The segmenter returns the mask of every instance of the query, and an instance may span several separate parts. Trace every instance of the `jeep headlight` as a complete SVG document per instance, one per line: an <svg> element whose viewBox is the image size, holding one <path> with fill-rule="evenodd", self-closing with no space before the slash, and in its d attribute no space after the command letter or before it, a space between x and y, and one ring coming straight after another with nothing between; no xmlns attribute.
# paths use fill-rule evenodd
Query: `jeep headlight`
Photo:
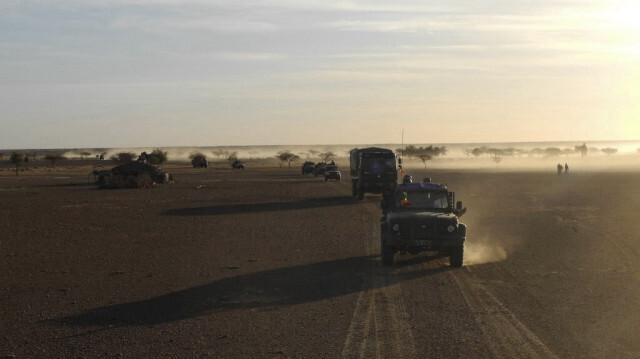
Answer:
<svg viewBox="0 0 640 359"><path fill-rule="evenodd" d="M457 227L456 225L452 224L451 224L446 227L447 232L451 233L455 231L456 231Z"/></svg>
<svg viewBox="0 0 640 359"><path fill-rule="evenodd" d="M397 224L395 224L392 226L392 230L395 232L398 232L399 230L399 224L395 223Z"/></svg>

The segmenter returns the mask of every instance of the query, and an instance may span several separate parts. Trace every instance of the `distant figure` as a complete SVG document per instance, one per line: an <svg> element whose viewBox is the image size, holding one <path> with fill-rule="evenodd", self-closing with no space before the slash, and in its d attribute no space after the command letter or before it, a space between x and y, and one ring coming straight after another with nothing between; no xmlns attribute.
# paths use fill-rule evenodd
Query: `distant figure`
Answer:
<svg viewBox="0 0 640 359"><path fill-rule="evenodd" d="M411 175L405 175L404 174L402 183L405 184L409 184L413 182L412 177Z"/></svg>
<svg viewBox="0 0 640 359"><path fill-rule="evenodd" d="M567 174L569 170L569 167L567 163L565 163L564 169L564 173Z"/></svg>
<svg viewBox="0 0 640 359"><path fill-rule="evenodd" d="M330 164L331 165L335 165L335 162L332 160Z"/></svg>
<svg viewBox="0 0 640 359"><path fill-rule="evenodd" d="M562 171L563 167L559 162L557 165L557 174L560 175L562 174Z"/></svg>

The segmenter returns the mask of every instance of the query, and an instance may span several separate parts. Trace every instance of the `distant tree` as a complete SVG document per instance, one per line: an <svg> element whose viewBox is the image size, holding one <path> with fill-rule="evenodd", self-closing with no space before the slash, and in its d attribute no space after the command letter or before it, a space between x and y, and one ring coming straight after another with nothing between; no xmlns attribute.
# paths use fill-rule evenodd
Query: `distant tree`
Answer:
<svg viewBox="0 0 640 359"><path fill-rule="evenodd" d="M426 165L427 161L432 159L432 155L425 152L424 152L416 154L418 155L415 156L422 161L425 168L426 170L427 166Z"/></svg>
<svg viewBox="0 0 640 359"><path fill-rule="evenodd" d="M403 156L408 156L411 161L412 157L415 157L418 149L415 145L406 145L403 151Z"/></svg>
<svg viewBox="0 0 640 359"><path fill-rule="evenodd" d="M15 151L11 153L10 160L16 167L16 176L20 175L18 170L20 165L24 162L24 158L25 158L24 154Z"/></svg>
<svg viewBox="0 0 640 359"><path fill-rule="evenodd" d="M498 167L499 163L502 161L502 157L499 156L495 156L491 159L496 163L496 167Z"/></svg>
<svg viewBox="0 0 640 359"><path fill-rule="evenodd" d="M128 152L121 152L111 156L110 159L118 164L129 163L127 162L132 162L136 156L134 153Z"/></svg>
<svg viewBox="0 0 640 359"><path fill-rule="evenodd" d="M45 155L44 159L50 162L53 168L54 170L55 168L55 163L58 161L64 160L68 159L64 156L60 154L47 154L49 155Z"/></svg>
<svg viewBox="0 0 640 359"><path fill-rule="evenodd" d="M5 155L5 153L0 153L0 160L3 160ZM640 153L640 148L639 151Z"/></svg>
<svg viewBox="0 0 640 359"><path fill-rule="evenodd" d="M233 151L233 152L226 151L227 157L227 161L232 163L238 160L238 155L237 151Z"/></svg>
<svg viewBox="0 0 640 359"><path fill-rule="evenodd" d="M471 152L472 155L477 158L481 156L485 153L485 148L483 147L479 148L474 148Z"/></svg>
<svg viewBox="0 0 640 359"><path fill-rule="evenodd" d="M545 156L548 157L558 157L561 153L562 152L559 148L553 147L549 147L544 150L545 152Z"/></svg>
<svg viewBox="0 0 640 359"><path fill-rule="evenodd" d="M147 155L147 161L152 164L157 165L164 163L168 160L168 152L166 151L162 151L161 149L157 148Z"/></svg>
<svg viewBox="0 0 640 359"><path fill-rule="evenodd" d="M307 158L311 157L310 156L310 154L306 152L300 152L296 153L302 158L302 157Z"/></svg>
<svg viewBox="0 0 640 359"><path fill-rule="evenodd" d="M257 156L259 153L260 152L255 150L252 150L248 151L248 152L250 156L250 158L255 158L253 157L257 158Z"/></svg>
<svg viewBox="0 0 640 359"><path fill-rule="evenodd" d="M225 152L221 149L215 149L217 150L213 150L212 153L215 157L216 156L219 160L220 158L224 153Z"/></svg>
<svg viewBox="0 0 640 359"><path fill-rule="evenodd" d="M299 155L294 154L289 151L281 151L277 153L276 158L281 161L280 166L282 167L283 164L286 163L288 164L288 167L291 167L291 163L296 161L300 159Z"/></svg>
<svg viewBox="0 0 640 359"><path fill-rule="evenodd" d="M473 152L473 150L468 148L467 148L463 150L463 153L469 158L470 156Z"/></svg>
<svg viewBox="0 0 640 359"><path fill-rule="evenodd" d="M317 155L324 161L322 162L327 162L332 159L334 159L336 155L332 152L331 151L327 151L319 154Z"/></svg>
<svg viewBox="0 0 640 359"><path fill-rule="evenodd" d="M570 148L565 148L561 150L561 154L566 156L567 158L570 155L575 153L575 150Z"/></svg>
<svg viewBox="0 0 640 359"><path fill-rule="evenodd" d="M81 159L85 159L85 157L87 157L91 155L91 153L87 151L84 151L79 153Z"/></svg>
<svg viewBox="0 0 640 359"><path fill-rule="evenodd" d="M311 155L312 159L313 157L317 157L315 156L320 152L318 151L313 149L309 149L308 151Z"/></svg>
<svg viewBox="0 0 640 359"><path fill-rule="evenodd" d="M614 154L618 152L618 149L612 148L605 148L600 151L604 152L607 156Z"/></svg>
<svg viewBox="0 0 640 359"><path fill-rule="evenodd" d="M530 156L544 156L545 154L545 150L541 148L535 148L529 151Z"/></svg>
<svg viewBox="0 0 640 359"><path fill-rule="evenodd" d="M588 152L588 148L586 144L587 143L583 143L583 144L579 146L575 146L575 152L579 152L581 154L581 158L582 157L586 156Z"/></svg>

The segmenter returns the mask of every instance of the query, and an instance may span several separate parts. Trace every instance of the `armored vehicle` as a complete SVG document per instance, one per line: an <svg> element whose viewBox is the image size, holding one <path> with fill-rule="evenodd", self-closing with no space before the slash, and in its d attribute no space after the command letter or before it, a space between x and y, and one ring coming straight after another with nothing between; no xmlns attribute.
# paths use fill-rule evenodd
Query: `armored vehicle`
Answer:
<svg viewBox="0 0 640 359"><path fill-rule="evenodd" d="M394 190L397 183L396 155L392 150L374 147L367 148L355 148L350 151L350 174L352 182L352 195L359 200L363 199L365 193L382 193L385 197Z"/></svg>
<svg viewBox="0 0 640 359"><path fill-rule="evenodd" d="M464 245L466 238L466 225L459 222L459 217L466 211L462 207L462 202L457 202L454 209L455 193L448 191L446 185L431 183L410 183L398 185L390 196L382 200L383 215L381 219L381 252L383 265L390 266L394 264L394 257L396 253L405 254L416 254L423 251L435 251L450 257L450 266L455 267L461 267L463 263Z"/></svg>
<svg viewBox="0 0 640 359"><path fill-rule="evenodd" d="M149 163L138 161L118 165L107 171L101 171L97 173L97 183L100 188L139 188L152 187L157 184L173 182L173 178L167 173L157 166Z"/></svg>
<svg viewBox="0 0 640 359"><path fill-rule="evenodd" d="M334 179L338 181L342 180L341 179L341 173L336 165L328 165L325 170L324 173L324 180L327 181L330 179Z"/></svg>

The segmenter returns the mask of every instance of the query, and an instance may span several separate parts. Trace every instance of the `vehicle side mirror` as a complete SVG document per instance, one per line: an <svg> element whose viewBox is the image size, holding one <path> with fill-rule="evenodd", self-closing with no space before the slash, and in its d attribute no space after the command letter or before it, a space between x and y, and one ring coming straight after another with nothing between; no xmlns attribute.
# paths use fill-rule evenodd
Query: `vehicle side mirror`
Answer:
<svg viewBox="0 0 640 359"><path fill-rule="evenodd" d="M463 207L462 201L458 201L456 204L456 209L461 210Z"/></svg>
<svg viewBox="0 0 640 359"><path fill-rule="evenodd" d="M402 163L402 158L398 158L398 163L401 167Z"/></svg>

